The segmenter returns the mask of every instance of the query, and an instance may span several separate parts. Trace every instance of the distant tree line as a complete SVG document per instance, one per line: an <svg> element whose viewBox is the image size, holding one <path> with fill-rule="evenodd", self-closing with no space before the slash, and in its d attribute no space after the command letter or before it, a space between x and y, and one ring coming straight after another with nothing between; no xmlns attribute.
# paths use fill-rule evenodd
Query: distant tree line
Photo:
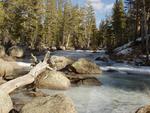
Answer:
<svg viewBox="0 0 150 113"><path fill-rule="evenodd" d="M110 52L115 48L124 44L130 41L136 41L137 37L142 37L141 47L145 53L149 54L149 48L150 48L149 44L150 24L150 0L125 0L125 4L123 0L116 0L113 7L112 15L108 17L100 23L99 28L97 30L94 10L90 2L87 1L86 6L73 5L72 0L0 0L0 43L6 46L16 44L18 44L29 47L33 49L39 49L43 47L43 46L48 47L54 47L52 46L58 47L63 46L67 48L72 47L76 49L90 49L107 48Z"/></svg>
<svg viewBox="0 0 150 113"><path fill-rule="evenodd" d="M137 39L140 38L142 39L141 44L141 51L145 54L147 55L147 60L148 58L148 57L150 49L150 39L149 41L150 35L150 0L125 0L125 4L123 0L116 0L116 1L113 7L112 15L108 17L104 20L101 23L99 27L99 35L101 40L100 41L101 45L102 45L107 48L108 48L109 51L112 51L113 49L126 43L132 41L136 42Z"/></svg>
<svg viewBox="0 0 150 113"><path fill-rule="evenodd" d="M52 47L53 46L57 46L57 47L61 46L79 48L91 48L92 46L96 47L95 43L97 42L96 37L96 35L98 31L96 27L96 22L95 17L94 10L90 2L87 2L85 6L84 7L80 7L77 5L73 5L71 1L72 0L4 0L0 2L0 40L3 45L10 43L18 43L22 45L27 46L33 49L38 49L42 46Z"/></svg>

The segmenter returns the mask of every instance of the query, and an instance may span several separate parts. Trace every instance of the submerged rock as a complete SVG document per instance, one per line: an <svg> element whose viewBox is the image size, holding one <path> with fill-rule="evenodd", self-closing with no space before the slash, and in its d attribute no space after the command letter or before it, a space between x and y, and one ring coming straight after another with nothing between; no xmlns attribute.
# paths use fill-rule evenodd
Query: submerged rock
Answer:
<svg viewBox="0 0 150 113"><path fill-rule="evenodd" d="M26 92L25 94L31 97L44 97L49 96L41 91L28 91L30 92Z"/></svg>
<svg viewBox="0 0 150 113"><path fill-rule="evenodd" d="M4 47L0 45L0 57L4 57L5 55L5 48Z"/></svg>
<svg viewBox="0 0 150 113"><path fill-rule="evenodd" d="M150 113L150 105L146 105L146 106L140 108L134 113Z"/></svg>
<svg viewBox="0 0 150 113"><path fill-rule="evenodd" d="M82 74L98 74L102 73L101 69L98 67L100 66L98 66L94 63L89 60L82 58L80 59L74 63L73 62L72 66L76 71L77 73Z"/></svg>
<svg viewBox="0 0 150 113"><path fill-rule="evenodd" d="M101 56L95 59L95 60L99 61L108 62L109 60L109 56L104 55L106 56Z"/></svg>
<svg viewBox="0 0 150 113"><path fill-rule="evenodd" d="M90 86L101 86L102 84L98 79L94 77L89 77L91 78L70 78L71 83L74 85L81 86L79 85Z"/></svg>
<svg viewBox="0 0 150 113"><path fill-rule="evenodd" d="M9 48L8 52L10 56L19 58L23 57L24 53L23 49L17 46L11 46L13 47Z"/></svg>
<svg viewBox="0 0 150 113"><path fill-rule="evenodd" d="M54 68L55 66L57 70L60 70L64 68L68 65L72 64L74 61L75 60L62 56L53 56L50 58L50 62L51 62Z"/></svg>
<svg viewBox="0 0 150 113"><path fill-rule="evenodd" d="M97 79L95 78L88 78L86 79L81 80L76 84L79 85L92 86L99 86L103 84Z"/></svg>
<svg viewBox="0 0 150 113"><path fill-rule="evenodd" d="M0 90L0 113L9 113L9 110L10 112L13 107L13 105L11 99L9 95Z"/></svg>
<svg viewBox="0 0 150 113"><path fill-rule="evenodd" d="M96 78L101 75L99 74L68 74L66 75L68 79L69 79L73 86L76 85L74 86L78 85L77 86L83 85L88 86L101 86L102 85L101 81L100 81Z"/></svg>
<svg viewBox="0 0 150 113"><path fill-rule="evenodd" d="M48 70L46 71L40 75L38 77L36 81L36 85L38 88L42 88L55 89L61 89L59 90L68 89L70 86L70 80L66 77L64 73L57 71L50 71Z"/></svg>
<svg viewBox="0 0 150 113"><path fill-rule="evenodd" d="M23 107L21 111L21 113L77 113L77 110L76 112L75 107L71 99L62 94L58 94L56 95L44 97L38 97L34 99L30 102L24 106Z"/></svg>

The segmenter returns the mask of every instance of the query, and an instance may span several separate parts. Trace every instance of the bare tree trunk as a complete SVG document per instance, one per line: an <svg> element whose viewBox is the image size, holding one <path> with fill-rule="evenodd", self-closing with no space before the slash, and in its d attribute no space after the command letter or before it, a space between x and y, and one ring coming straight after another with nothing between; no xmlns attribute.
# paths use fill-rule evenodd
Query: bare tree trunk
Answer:
<svg viewBox="0 0 150 113"><path fill-rule="evenodd" d="M143 0L143 20L144 26L143 24L144 29L143 27L144 31L143 30L144 34L144 38L146 42L146 48L145 46L146 51L146 55L147 57L146 62L149 62L149 39L148 32L147 19L146 13L145 0Z"/></svg>
<svg viewBox="0 0 150 113"><path fill-rule="evenodd" d="M91 41L90 37L89 36L88 41L87 48L89 49Z"/></svg>
<svg viewBox="0 0 150 113"><path fill-rule="evenodd" d="M67 38L66 48L69 46L70 38L71 35L69 34Z"/></svg>
<svg viewBox="0 0 150 113"><path fill-rule="evenodd" d="M0 90L1 90L6 93L8 94L15 90L16 89L20 87L25 85L30 84L33 82L34 82L35 78L44 71L47 69L45 68L49 68L49 66L47 62L48 58L50 53L48 52L45 57L43 62L41 62L38 64L32 69L31 69L29 73L21 77L19 77L13 80L9 81L6 83L5 83L0 86Z"/></svg>

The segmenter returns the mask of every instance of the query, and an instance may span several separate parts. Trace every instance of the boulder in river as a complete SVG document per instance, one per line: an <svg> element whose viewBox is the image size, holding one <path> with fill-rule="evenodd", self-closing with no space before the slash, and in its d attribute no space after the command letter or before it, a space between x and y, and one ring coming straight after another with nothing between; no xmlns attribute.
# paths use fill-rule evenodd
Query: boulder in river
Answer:
<svg viewBox="0 0 150 113"><path fill-rule="evenodd" d="M69 77L71 78L68 77L73 85L77 85L78 86L82 85L87 86L101 86L102 84L98 79L94 77L86 78L78 78L72 77L74 78Z"/></svg>
<svg viewBox="0 0 150 113"><path fill-rule="evenodd" d="M5 75L11 75L13 73L14 69L14 68L11 64L6 61L5 61L2 59L0 59L0 76L5 76L3 75L7 76Z"/></svg>
<svg viewBox="0 0 150 113"><path fill-rule="evenodd" d="M101 56L95 59L95 60L99 61L108 62L109 60L109 56L105 55L103 56Z"/></svg>
<svg viewBox="0 0 150 113"><path fill-rule="evenodd" d="M73 47L67 47L66 50L69 50L74 51L76 49Z"/></svg>
<svg viewBox="0 0 150 113"><path fill-rule="evenodd" d="M150 113L150 105L146 105L146 106L140 108L134 113Z"/></svg>
<svg viewBox="0 0 150 113"><path fill-rule="evenodd" d="M34 99L30 102L23 106L22 111L21 109L21 113L77 113L77 110L76 112L75 107L71 99L68 97L62 94L58 94L56 95L44 97L38 97Z"/></svg>
<svg viewBox="0 0 150 113"><path fill-rule="evenodd" d="M64 46L59 46L58 45L57 50L66 50L66 47Z"/></svg>
<svg viewBox="0 0 150 113"><path fill-rule="evenodd" d="M0 77L4 76L10 78L15 78L22 75L27 74L29 70L29 67L26 67L18 65L15 61L11 62L12 61L8 62L10 61L6 61L2 59L0 59Z"/></svg>
<svg viewBox="0 0 150 113"><path fill-rule="evenodd" d="M68 65L72 64L74 61L73 59L62 56L53 56L50 58L50 62L51 62L54 68L55 66L57 70L60 70L64 68Z"/></svg>
<svg viewBox="0 0 150 113"><path fill-rule="evenodd" d="M82 85L93 86L100 86L102 83L96 78L86 78L88 79L84 79L79 82L78 81L78 85Z"/></svg>
<svg viewBox="0 0 150 113"><path fill-rule="evenodd" d="M51 49L51 51L56 51L58 49L54 46L52 46Z"/></svg>
<svg viewBox="0 0 150 113"><path fill-rule="evenodd" d="M0 57L4 57L5 55L5 50L4 46L1 46L0 44Z"/></svg>
<svg viewBox="0 0 150 113"><path fill-rule="evenodd" d="M13 47L9 48L8 52L10 56L19 58L23 57L24 53L23 49L17 46L11 46Z"/></svg>
<svg viewBox="0 0 150 113"><path fill-rule="evenodd" d="M0 90L0 113L9 113L9 111L12 111L10 110L14 107L13 106L10 96L4 92Z"/></svg>
<svg viewBox="0 0 150 113"><path fill-rule="evenodd" d="M98 74L102 73L102 72L99 66L89 60L82 58L72 64L72 67L75 69L76 73L83 74Z"/></svg>
<svg viewBox="0 0 150 113"><path fill-rule="evenodd" d="M66 77L64 73L57 71L50 71L48 70L44 72L40 75L38 77L36 81L36 85L38 88L42 88L55 89L61 90L68 89L70 86L70 80Z"/></svg>
<svg viewBox="0 0 150 113"><path fill-rule="evenodd" d="M0 85L6 83L8 81L3 80L2 76L1 78L0 76Z"/></svg>

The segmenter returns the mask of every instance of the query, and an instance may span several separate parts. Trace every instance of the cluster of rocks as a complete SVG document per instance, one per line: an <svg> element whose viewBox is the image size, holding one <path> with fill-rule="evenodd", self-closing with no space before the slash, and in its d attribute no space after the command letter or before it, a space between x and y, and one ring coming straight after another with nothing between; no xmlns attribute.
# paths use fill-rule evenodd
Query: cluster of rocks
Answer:
<svg viewBox="0 0 150 113"><path fill-rule="evenodd" d="M24 53L23 49L17 46L13 46L11 47L6 51L4 47L0 45L0 58L6 59L6 56L8 60L12 58L10 57L15 58L19 58L23 57ZM9 55L9 56L8 57L8 55Z"/></svg>
<svg viewBox="0 0 150 113"><path fill-rule="evenodd" d="M19 111L18 111L14 109L13 108L13 104L9 95L2 91L0 91L0 111L1 109L0 113L77 113L76 109L75 108L75 104L74 106L72 99L68 97L63 94L57 94L49 96L41 97L36 97L29 102L24 105L23 106Z"/></svg>
<svg viewBox="0 0 150 113"><path fill-rule="evenodd" d="M39 76L36 81L36 85L40 88L58 89L67 89L72 85L93 85L101 85L100 81L96 78L100 76L102 72L99 66L98 66L94 63L87 59L82 58L76 61L76 60L62 56L52 56L50 59L51 64L49 65L52 67L57 71L52 71L48 70L40 75Z"/></svg>
<svg viewBox="0 0 150 113"><path fill-rule="evenodd" d="M43 97L37 97L30 102L23 106L23 107L20 112L21 113L77 113L77 112L74 105L72 100L68 97L62 94L57 94L55 95Z"/></svg>
<svg viewBox="0 0 150 113"><path fill-rule="evenodd" d="M76 60L62 56L52 56L49 60L49 66L56 70L50 71L52 70L47 70L38 76L35 81L34 84L35 87L40 89L42 88L60 90L66 90L70 88L75 85L101 85L100 81L96 78L96 77L100 76L101 72L102 72L100 68L94 63L89 60L81 58L82 59ZM71 99L68 97L62 94L60 94L49 96L42 95L42 93L38 94L35 93L33 94L39 97L36 97L28 103L24 105L20 110L19 108L19 113L77 113L77 112L73 103ZM13 73L17 67L18 66L13 63L9 62L5 60L4 59L0 59L0 63L5 65L0 65L0 75L10 75L14 76ZM8 103L8 105L1 109L5 110L0 113L3 113L14 113L18 113L15 110L9 111L13 108L11 100L7 94L6 96L3 92L1 93L0 91L0 97L4 100L0 100L3 103ZM20 49L15 46L9 49L8 52L10 56L19 58L23 56L23 50ZM1 46L0 53L1 57L5 57L6 53L4 48L2 47ZM0 84L2 84L6 82L7 81L1 80L0 79Z"/></svg>
<svg viewBox="0 0 150 113"><path fill-rule="evenodd" d="M138 109L135 113L150 113L150 105L145 105L147 106L144 106Z"/></svg>
<svg viewBox="0 0 150 113"><path fill-rule="evenodd" d="M96 77L100 75L102 72L99 67L94 63L89 60L83 58L76 61L72 59L66 57L60 56L52 56L50 59L51 64L49 65L54 68L55 68L55 71L46 70L46 71L41 74L36 78L35 83L36 87L39 88L61 90L66 90L70 88L71 86L71 84L82 85L101 85L100 81L98 81ZM20 113L77 113L75 106L70 98L62 94L56 94L56 95L41 97L36 97L30 102L24 105L21 110Z"/></svg>

